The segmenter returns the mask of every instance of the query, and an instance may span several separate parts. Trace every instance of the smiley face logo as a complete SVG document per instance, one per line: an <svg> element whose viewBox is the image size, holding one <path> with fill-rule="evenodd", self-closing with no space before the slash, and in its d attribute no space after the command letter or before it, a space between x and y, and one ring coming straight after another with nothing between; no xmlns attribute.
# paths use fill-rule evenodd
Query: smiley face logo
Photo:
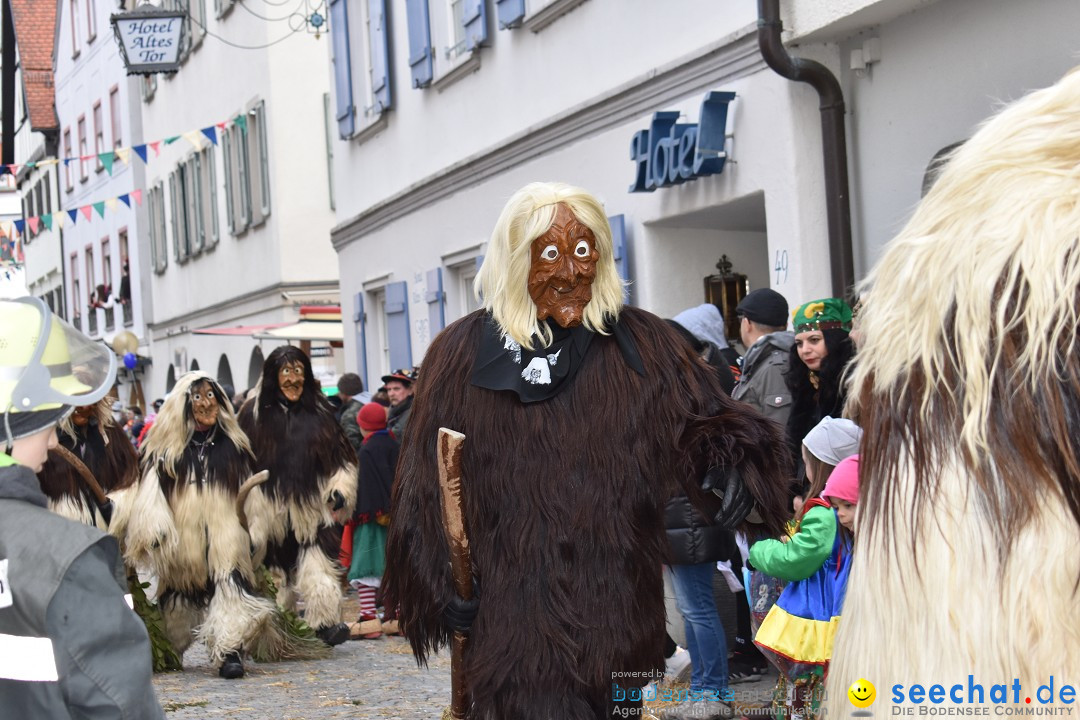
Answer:
<svg viewBox="0 0 1080 720"><path fill-rule="evenodd" d="M858 708L867 708L873 703L876 698L876 690L873 684L865 679L860 678L848 688L848 696L851 703Z"/></svg>

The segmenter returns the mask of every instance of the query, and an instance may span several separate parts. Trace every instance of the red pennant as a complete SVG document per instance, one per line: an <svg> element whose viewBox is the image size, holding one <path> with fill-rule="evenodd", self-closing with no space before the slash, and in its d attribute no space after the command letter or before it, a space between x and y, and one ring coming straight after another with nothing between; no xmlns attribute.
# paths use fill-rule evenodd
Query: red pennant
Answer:
<svg viewBox="0 0 1080 720"><path fill-rule="evenodd" d="M80 211L87 220L91 220L92 210L92 205L87 205L79 208Z"/></svg>
<svg viewBox="0 0 1080 720"><path fill-rule="evenodd" d="M226 123L224 122L218 122L220 123L216 123L216 127L220 130L224 131L226 127Z"/></svg>
<svg viewBox="0 0 1080 720"><path fill-rule="evenodd" d="M160 150L161 140L149 143L150 147L154 150L155 156L157 158L160 154Z"/></svg>
<svg viewBox="0 0 1080 720"><path fill-rule="evenodd" d="M141 206L142 200L142 196L143 192L140 188L140 190L135 190L131 191L130 195L135 201L138 206Z"/></svg>
<svg viewBox="0 0 1080 720"><path fill-rule="evenodd" d="M31 217L27 219L27 221L33 234L37 234L39 226L40 221L40 217Z"/></svg>

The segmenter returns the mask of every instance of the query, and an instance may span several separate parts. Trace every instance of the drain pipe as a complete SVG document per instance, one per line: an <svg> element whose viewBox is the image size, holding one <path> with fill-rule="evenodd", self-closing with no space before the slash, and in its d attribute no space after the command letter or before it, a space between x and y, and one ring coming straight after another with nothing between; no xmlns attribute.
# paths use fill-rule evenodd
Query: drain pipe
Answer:
<svg viewBox="0 0 1080 720"><path fill-rule="evenodd" d="M758 39L762 56L771 69L789 80L810 83L819 94L822 131L831 275L834 297L848 297L854 282L854 269L852 245L843 95L838 81L828 68L815 61L792 57L784 47L781 37L782 25L779 8L779 0L759 0Z"/></svg>

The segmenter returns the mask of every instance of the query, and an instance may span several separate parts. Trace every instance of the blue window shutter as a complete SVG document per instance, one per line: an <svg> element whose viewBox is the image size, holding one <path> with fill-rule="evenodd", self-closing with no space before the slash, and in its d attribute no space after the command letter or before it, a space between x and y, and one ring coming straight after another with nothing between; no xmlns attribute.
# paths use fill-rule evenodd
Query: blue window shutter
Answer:
<svg viewBox="0 0 1080 720"><path fill-rule="evenodd" d="M391 370L412 367L411 337L408 308L408 296L407 285L405 281L388 284L385 289L387 333Z"/></svg>
<svg viewBox="0 0 1080 720"><path fill-rule="evenodd" d="M369 16L369 35L372 72L372 89L374 97L376 115L391 107L391 92L389 78L388 32L386 10L386 0L368 0Z"/></svg>
<svg viewBox="0 0 1080 720"><path fill-rule="evenodd" d="M445 327L445 295L443 288L441 267L426 272L426 281L427 291L425 297L428 307L429 325L432 337Z"/></svg>
<svg viewBox="0 0 1080 720"><path fill-rule="evenodd" d="M355 120L354 103L352 87L347 0L329 0L329 14L335 83L336 105L336 116L340 137L350 138L355 132Z"/></svg>
<svg viewBox="0 0 1080 720"><path fill-rule="evenodd" d="M406 10L408 27L409 47L409 63L411 70L413 88L419 88L425 87L431 83L433 76L433 65L428 4L428 0L406 0Z"/></svg>
<svg viewBox="0 0 1080 720"><path fill-rule="evenodd" d="M357 359L357 373L363 381L365 387L369 387L367 375L366 344L366 317L364 309L364 297L362 292L354 294L354 313L353 317Z"/></svg>
<svg viewBox="0 0 1080 720"><path fill-rule="evenodd" d="M516 27L521 23L525 15L526 10L525 5L525 0L495 0L496 4L497 18L500 29L506 29Z"/></svg>
<svg viewBox="0 0 1080 720"><path fill-rule="evenodd" d="M484 255L478 255L475 260L476 266L476 270L479 271L483 264L484 259Z"/></svg>
<svg viewBox="0 0 1080 720"><path fill-rule="evenodd" d="M464 0L463 16L466 44L467 49L471 50L487 41L486 0Z"/></svg>
<svg viewBox="0 0 1080 720"><path fill-rule="evenodd" d="M622 213L608 218L612 234L613 258L620 278L625 282L630 282L630 270L628 246L626 239L625 217ZM629 287L625 292L625 300L629 301Z"/></svg>

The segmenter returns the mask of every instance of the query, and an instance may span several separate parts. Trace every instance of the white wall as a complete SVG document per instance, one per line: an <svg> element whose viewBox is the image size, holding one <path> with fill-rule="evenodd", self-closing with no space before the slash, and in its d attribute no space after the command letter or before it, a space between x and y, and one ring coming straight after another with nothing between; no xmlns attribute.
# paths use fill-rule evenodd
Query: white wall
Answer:
<svg viewBox="0 0 1080 720"><path fill-rule="evenodd" d="M1080 63L1080 5L1072 0L1046 0L1021 4L1004 0L943 0L866 33L881 37L882 58L864 78L850 76L847 93L852 113L850 141L853 208L859 276L864 274L881 253L884 244L902 228L920 197L923 174L932 156L945 146L969 137L980 123L1004 103L1057 81L1068 69Z"/></svg>

